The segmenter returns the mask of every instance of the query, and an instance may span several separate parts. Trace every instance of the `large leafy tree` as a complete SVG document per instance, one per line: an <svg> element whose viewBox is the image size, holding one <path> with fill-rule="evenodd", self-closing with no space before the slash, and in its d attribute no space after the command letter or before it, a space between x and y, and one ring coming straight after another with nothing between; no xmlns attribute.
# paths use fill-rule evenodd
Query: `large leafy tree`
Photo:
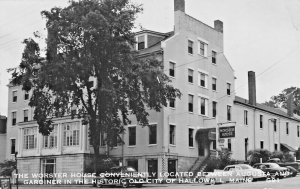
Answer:
<svg viewBox="0 0 300 189"><path fill-rule="evenodd" d="M285 89L279 94L274 96L272 96L270 100L265 102L264 104L275 108L280 107L287 109L289 105L293 108L293 112L296 114L300 115L300 88L294 87L290 87ZM289 97L291 98L290 100L289 102ZM290 103L292 104L289 104Z"/></svg>
<svg viewBox="0 0 300 189"><path fill-rule="evenodd" d="M72 115L84 119L83 123L89 125L89 132L90 142L94 149L96 161L99 156L100 136L101 132L107 133L107 144L112 146L114 140L123 130L123 126L129 123L128 114L134 114L140 126L148 126L148 110L152 109L158 111L167 104L167 100L180 97L181 92L170 85L168 76L164 74L162 62L157 59L156 55L146 58L139 58L133 49L134 43L134 35L132 31L136 15L142 10L140 6L132 4L127 0L81 0L72 2L65 8L53 8L49 11L43 11L42 15L47 19L46 28L48 32L46 56L42 57L39 46L34 39L24 39L25 47L19 68L11 68L13 84L21 84L26 91L32 90L33 94L28 105L34 107L34 118L39 126L39 132L45 135L49 134L53 128L51 127L52 119L58 116ZM74 107L78 110L76 115L73 111ZM90 82L94 77L94 83Z"/></svg>

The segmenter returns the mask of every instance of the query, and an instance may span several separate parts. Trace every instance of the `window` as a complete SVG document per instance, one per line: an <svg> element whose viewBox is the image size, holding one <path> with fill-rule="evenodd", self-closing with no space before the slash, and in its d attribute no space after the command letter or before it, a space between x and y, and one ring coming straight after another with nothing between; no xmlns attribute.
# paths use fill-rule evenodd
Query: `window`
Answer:
<svg viewBox="0 0 300 189"><path fill-rule="evenodd" d="M286 133L288 136L289 132L289 124L290 123L286 122Z"/></svg>
<svg viewBox="0 0 300 189"><path fill-rule="evenodd" d="M35 149L37 144L37 128L35 127L31 127L33 128L25 128L24 131L24 149Z"/></svg>
<svg viewBox="0 0 300 189"><path fill-rule="evenodd" d="M194 134L194 129L189 128L189 130L187 131L189 131L188 135L189 147L193 147L194 145L194 139L193 132Z"/></svg>
<svg viewBox="0 0 300 189"><path fill-rule="evenodd" d="M175 108L175 99L173 98L169 100L169 105L171 108Z"/></svg>
<svg viewBox="0 0 300 189"><path fill-rule="evenodd" d="M248 111L246 110L244 110L244 125L248 125Z"/></svg>
<svg viewBox="0 0 300 189"><path fill-rule="evenodd" d="M51 126L53 126L53 129L51 133L49 133L51 134L47 136L43 136L43 148L56 148L57 146L57 135L58 125L56 124Z"/></svg>
<svg viewBox="0 0 300 189"><path fill-rule="evenodd" d="M193 41L189 40L188 41L188 52L189 54L193 54Z"/></svg>
<svg viewBox="0 0 300 189"><path fill-rule="evenodd" d="M263 128L263 115L260 115L260 128Z"/></svg>
<svg viewBox="0 0 300 189"><path fill-rule="evenodd" d="M13 126L16 125L17 113L18 112L12 112L12 124Z"/></svg>
<svg viewBox="0 0 300 189"><path fill-rule="evenodd" d="M127 166L129 166L135 168L135 170L139 171L138 170L138 160L136 159L129 159L131 160L127 160Z"/></svg>
<svg viewBox="0 0 300 189"><path fill-rule="evenodd" d="M215 91L216 91L217 87L217 79L216 78L212 78L212 90Z"/></svg>
<svg viewBox="0 0 300 189"><path fill-rule="evenodd" d="M191 69L188 69L188 81L189 83L193 83L193 72L195 72Z"/></svg>
<svg viewBox="0 0 300 189"><path fill-rule="evenodd" d="M278 144L274 144L274 150L277 151L278 149Z"/></svg>
<svg viewBox="0 0 300 189"><path fill-rule="evenodd" d="M232 146L231 139L228 139L228 150L231 151L232 151Z"/></svg>
<svg viewBox="0 0 300 189"><path fill-rule="evenodd" d="M24 118L24 122L27 122L28 120L28 110L24 110L23 112Z"/></svg>
<svg viewBox="0 0 300 189"><path fill-rule="evenodd" d="M100 137L100 146L106 146L106 134L103 132L101 132Z"/></svg>
<svg viewBox="0 0 300 189"><path fill-rule="evenodd" d="M199 53L201 55L206 57L207 55L207 44L205 42L199 41L198 40L199 48L198 54Z"/></svg>
<svg viewBox="0 0 300 189"><path fill-rule="evenodd" d="M216 140L213 140L212 142L212 146L213 150L216 150Z"/></svg>
<svg viewBox="0 0 300 189"><path fill-rule="evenodd" d="M11 154L15 154L16 152L16 139L11 139Z"/></svg>
<svg viewBox="0 0 300 189"><path fill-rule="evenodd" d="M227 83L227 95L231 95L231 84L229 83Z"/></svg>
<svg viewBox="0 0 300 189"><path fill-rule="evenodd" d="M274 124L274 132L278 131L277 130L277 120L275 118L273 122Z"/></svg>
<svg viewBox="0 0 300 189"><path fill-rule="evenodd" d="M169 76L174 77L175 77L175 63L171 62L169 64Z"/></svg>
<svg viewBox="0 0 300 189"><path fill-rule="evenodd" d="M135 146L136 144L136 127L128 127L129 137L129 146Z"/></svg>
<svg viewBox="0 0 300 189"><path fill-rule="evenodd" d="M212 63L215 64L217 63L217 58L216 60L217 53L214 51L212 51Z"/></svg>
<svg viewBox="0 0 300 189"><path fill-rule="evenodd" d="M204 73L199 72L199 84L202 88L203 87L207 88L207 79L208 75Z"/></svg>
<svg viewBox="0 0 300 189"><path fill-rule="evenodd" d="M13 102L17 102L17 91L13 91L12 94L12 100Z"/></svg>
<svg viewBox="0 0 300 189"><path fill-rule="evenodd" d="M149 144L157 144L157 126L155 125L150 125L149 128Z"/></svg>
<svg viewBox="0 0 300 189"><path fill-rule="evenodd" d="M264 149L264 141L260 141L260 148L263 149Z"/></svg>
<svg viewBox="0 0 300 189"><path fill-rule="evenodd" d="M213 101L212 104L212 117L216 117L217 113L217 102Z"/></svg>
<svg viewBox="0 0 300 189"><path fill-rule="evenodd" d="M230 121L231 121L231 106L227 105L227 120Z"/></svg>
<svg viewBox="0 0 300 189"><path fill-rule="evenodd" d="M67 123L63 124L63 131L64 129L63 136L63 145L66 146L75 146L79 145L79 124L78 122L75 122L71 123Z"/></svg>
<svg viewBox="0 0 300 189"><path fill-rule="evenodd" d="M175 125L170 125L169 129L170 127L169 134L169 144L175 145Z"/></svg>
<svg viewBox="0 0 300 189"><path fill-rule="evenodd" d="M300 126L297 126L297 136L300 137Z"/></svg>
<svg viewBox="0 0 300 189"><path fill-rule="evenodd" d="M200 114L202 115L206 115L207 117L208 113L208 99L201 97L200 98Z"/></svg>
<svg viewBox="0 0 300 189"><path fill-rule="evenodd" d="M141 50L146 48L145 45L145 35L141 35L143 36L138 36L137 39L137 50Z"/></svg>
<svg viewBox="0 0 300 189"><path fill-rule="evenodd" d="M24 98L24 100L28 100L29 98L29 93L25 91Z"/></svg>
<svg viewBox="0 0 300 189"><path fill-rule="evenodd" d="M189 93L188 98L188 110L189 112L193 112L193 95L190 95Z"/></svg>

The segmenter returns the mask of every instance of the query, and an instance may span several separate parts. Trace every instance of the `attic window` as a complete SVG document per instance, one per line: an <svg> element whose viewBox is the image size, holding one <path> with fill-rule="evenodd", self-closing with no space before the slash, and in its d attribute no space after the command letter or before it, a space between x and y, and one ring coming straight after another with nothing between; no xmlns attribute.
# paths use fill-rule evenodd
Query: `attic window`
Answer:
<svg viewBox="0 0 300 189"><path fill-rule="evenodd" d="M137 50L145 49L146 48L145 45L145 35L141 35L143 36L138 36L137 39Z"/></svg>

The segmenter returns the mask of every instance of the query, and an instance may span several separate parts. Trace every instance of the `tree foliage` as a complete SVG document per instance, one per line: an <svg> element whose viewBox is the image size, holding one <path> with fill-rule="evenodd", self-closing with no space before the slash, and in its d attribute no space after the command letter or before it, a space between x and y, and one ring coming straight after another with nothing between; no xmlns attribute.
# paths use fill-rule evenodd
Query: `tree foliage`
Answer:
<svg viewBox="0 0 300 189"><path fill-rule="evenodd" d="M167 105L169 99L180 97L180 91L169 84L170 80L163 70L163 64L154 55L150 57L141 59L133 49L135 43L133 29L136 15L143 10L139 5L130 4L128 0L82 0L70 2L69 6L62 8L53 8L49 11L43 11L42 15L47 19L46 28L48 32L46 57L41 56L39 45L32 39L24 39L25 47L19 67L10 70L12 74L12 84L21 85L25 91L33 90L29 105L34 108L34 118L37 122L41 133L47 136L52 130L51 124L54 117L67 115L76 116L83 119L83 124L89 124L90 141L94 148L95 154L99 155L100 137L101 132L107 132L107 144L112 145L114 138L123 132L123 125L130 124L129 114L135 115L139 125L148 126L148 109L160 111L162 107ZM74 113L73 109L77 109L77 114ZM130 105L131 111L128 111Z"/></svg>
<svg viewBox="0 0 300 189"><path fill-rule="evenodd" d="M294 87L290 87L285 89L279 94L274 96L272 96L270 100L265 102L264 104L269 106L272 107L278 108L279 107L287 109L288 107L288 95L291 94L292 94L292 102L293 112L298 115L300 115L300 88Z"/></svg>
<svg viewBox="0 0 300 189"><path fill-rule="evenodd" d="M13 174L12 173L16 168L16 161L12 160L5 160L5 161L0 163L0 176L5 176L9 177Z"/></svg>

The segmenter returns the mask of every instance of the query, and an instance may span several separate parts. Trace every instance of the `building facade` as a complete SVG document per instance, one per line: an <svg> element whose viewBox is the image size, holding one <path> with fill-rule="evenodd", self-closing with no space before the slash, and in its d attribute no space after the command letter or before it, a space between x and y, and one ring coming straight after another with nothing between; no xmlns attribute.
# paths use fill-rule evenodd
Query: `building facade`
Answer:
<svg viewBox="0 0 300 189"><path fill-rule="evenodd" d="M163 33L148 30L144 30L136 33L136 50L141 58L152 56L162 61L165 73L170 77L173 86L181 91L182 95L180 99L170 100L167 107L163 107L160 112L149 110L149 120L150 126L144 127L138 125L134 117L130 117L132 125L126 125L124 134L120 137L125 142L110 149L106 146L105 134L101 135L101 142L100 153L110 155L117 164L134 166L138 171L156 173L155 177L163 178L157 173L168 172L195 171L206 158L216 155L216 151L225 148L231 149L233 158L241 161L247 160L247 152L253 149L262 148L272 150L290 150L297 149L300 143L299 130L300 121L296 116L290 117L282 110L267 107L256 103L255 88L255 81L250 84L249 101L235 96L234 89L235 78L233 69L224 55L223 30L223 23L217 19L212 27L186 14L184 0L174 0L174 31ZM8 85L9 91L6 156L7 159L13 159L16 151L18 152L18 167L20 173L81 173L88 172L92 159L93 150L89 143L88 136L88 126L82 124L81 120L65 117L54 119L53 132L48 136L42 136L38 131L38 125L33 119L33 110L27 105L31 94L23 91L20 86ZM224 127L235 127L235 135L229 138L221 139L218 130Z"/></svg>
<svg viewBox="0 0 300 189"><path fill-rule="evenodd" d="M6 132L7 124L7 120L6 116L4 116L0 115L0 162L3 162L6 158L6 143L7 139L6 135L8 134L6 134L7 130Z"/></svg>
<svg viewBox="0 0 300 189"><path fill-rule="evenodd" d="M288 152L292 154L300 147L300 118L298 115L294 115L292 109L288 110L280 108L273 108L256 102L255 73L250 71L248 74L249 84L249 100L236 96L234 103L233 115L236 122L236 138L230 138L232 153L233 158L239 160L247 160L247 154L249 150L258 149L266 149L272 152L279 151ZM228 139L224 142L228 144Z"/></svg>

